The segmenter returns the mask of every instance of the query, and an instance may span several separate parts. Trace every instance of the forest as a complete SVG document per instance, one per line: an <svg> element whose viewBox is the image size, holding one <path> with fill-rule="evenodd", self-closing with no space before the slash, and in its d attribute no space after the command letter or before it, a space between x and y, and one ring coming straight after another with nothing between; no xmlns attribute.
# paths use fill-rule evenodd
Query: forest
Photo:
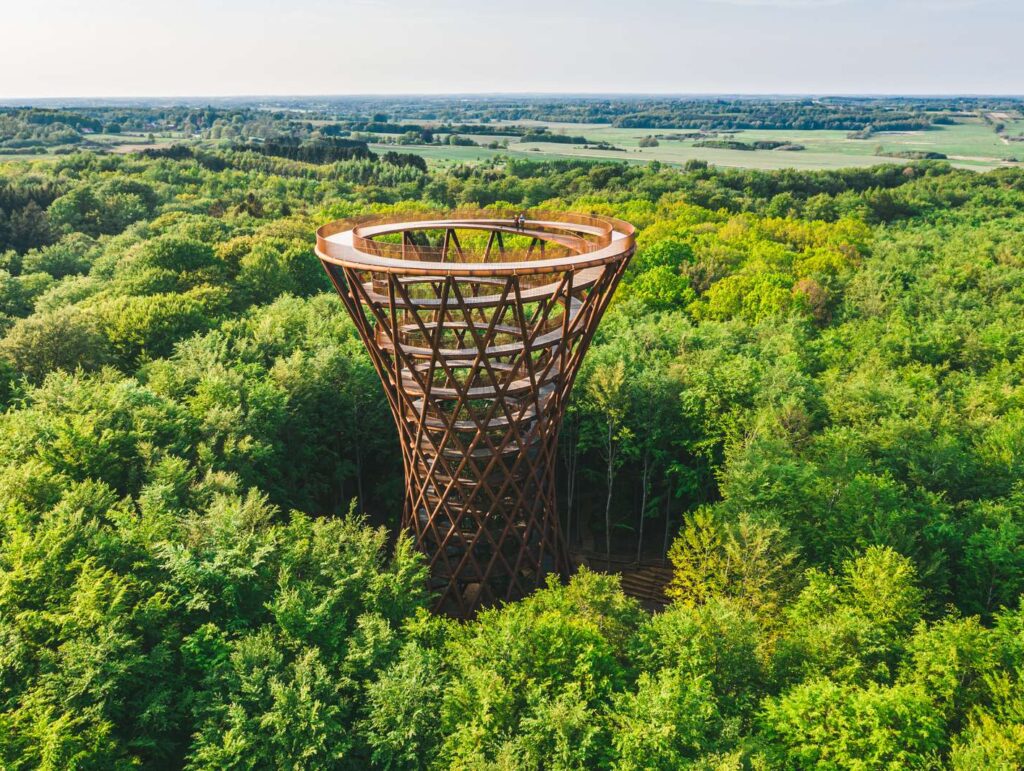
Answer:
<svg viewBox="0 0 1024 771"><path fill-rule="evenodd" d="M396 154L305 152L282 140L279 154L244 146L116 155L84 152L0 164L0 766L10 769L961 769L1016 769L1024 760L1024 169L964 172L942 161L900 161L864 169L813 172L724 170L694 160L685 166L502 159L434 168ZM401 465L391 419L370 361L312 251L314 228L336 218L457 208L562 209L620 217L638 226L638 250L588 353L561 436L560 505L568 541L578 551L666 560L673 567L667 607L653 613L622 592L618 576L587 568L526 598L461 622L430 615L423 560L395 529L401 509Z"/></svg>

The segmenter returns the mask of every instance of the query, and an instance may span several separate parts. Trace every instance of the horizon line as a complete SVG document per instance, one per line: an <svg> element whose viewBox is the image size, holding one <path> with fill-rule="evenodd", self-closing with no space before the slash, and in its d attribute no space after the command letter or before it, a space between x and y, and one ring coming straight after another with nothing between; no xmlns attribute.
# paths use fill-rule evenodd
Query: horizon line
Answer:
<svg viewBox="0 0 1024 771"><path fill-rule="evenodd" d="M244 101L263 101L289 99L358 99L381 98L403 99L420 98L558 98L599 98L603 97L628 98L744 98L757 99L854 98L916 98L920 99L987 98L1024 99L1024 93L979 92L841 91L777 91L694 91L690 92L660 91L503 91L397 92L338 93L198 94L176 94L60 96L0 96L0 106L16 106L35 102L68 103L78 102L169 101L235 100Z"/></svg>

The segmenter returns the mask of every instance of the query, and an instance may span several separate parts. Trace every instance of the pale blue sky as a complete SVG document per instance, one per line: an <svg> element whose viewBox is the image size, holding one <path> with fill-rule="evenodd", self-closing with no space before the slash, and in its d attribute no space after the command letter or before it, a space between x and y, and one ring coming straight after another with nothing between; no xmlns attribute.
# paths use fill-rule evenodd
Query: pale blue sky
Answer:
<svg viewBox="0 0 1024 771"><path fill-rule="evenodd" d="M448 0L159 0L4 0L0 18L0 99L33 97L501 92L839 93L1024 93L1024 0L512 0L501 3Z"/></svg>

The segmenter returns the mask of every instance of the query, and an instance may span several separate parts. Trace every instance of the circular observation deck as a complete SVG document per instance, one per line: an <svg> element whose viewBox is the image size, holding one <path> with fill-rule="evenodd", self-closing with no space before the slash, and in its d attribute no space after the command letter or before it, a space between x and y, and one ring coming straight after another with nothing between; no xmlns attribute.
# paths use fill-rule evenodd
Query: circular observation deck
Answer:
<svg viewBox="0 0 1024 771"><path fill-rule="evenodd" d="M317 229L316 252L322 260L348 269L421 276L520 276L599 267L618 260L631 253L635 243L635 229L628 223L608 217L582 215L563 212L532 212L519 223L515 217L484 212L472 212L467 214L453 213L443 218L404 216L383 218L377 217L332 222Z"/></svg>

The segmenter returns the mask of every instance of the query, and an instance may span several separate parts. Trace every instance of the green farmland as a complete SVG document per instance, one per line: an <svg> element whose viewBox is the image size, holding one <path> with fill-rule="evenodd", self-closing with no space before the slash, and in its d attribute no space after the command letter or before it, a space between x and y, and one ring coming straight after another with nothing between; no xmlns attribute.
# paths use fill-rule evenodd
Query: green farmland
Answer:
<svg viewBox="0 0 1024 771"><path fill-rule="evenodd" d="M803 145L805 150L737 150L695 146L695 139L674 140L668 137L693 135L690 129L648 129L612 128L602 124L579 124L518 121L518 125L546 126L553 134L584 135L589 146L542 142L520 142L517 136L508 136L508 149L493 150L483 146L404 145L402 151L416 153L434 162L463 162L505 155L543 159L587 158L633 162L657 161L681 165L690 160L701 160L719 166L761 169L795 168L805 170L866 166L895 162L891 154L906 152L934 152L946 154L955 167L986 170L1015 164L1024 157L1024 143L1011 142L996 134L991 126L978 119L967 119L954 125L941 126L925 131L879 132L866 139L849 139L847 131L825 130L743 130L719 136L744 142L773 141ZM1024 128L1024 120L1007 123L1006 135L1019 134ZM659 137L657 147L640 147L640 140L653 134ZM497 137L469 134L465 136L483 145ZM598 149L593 146L602 143L621 149ZM371 145L376 150L386 150L393 145Z"/></svg>
<svg viewBox="0 0 1024 771"><path fill-rule="evenodd" d="M930 157L947 159L954 167L986 171L1023 162L1024 108L1015 100L954 99L824 100L802 103L747 100L624 100L588 103L528 100L501 105L487 100L411 100L381 98L308 104L299 101L290 111L251 106L179 107L169 110L84 105L66 110L0 108L0 160L42 158L82 151L121 154L185 144L202 152L244 148L263 154L282 154L319 163L390 151L420 157L438 169L502 156L535 160L589 159L640 164L656 161L678 167L694 160L732 168L817 170L875 166ZM336 144L330 151L286 150L309 144Z"/></svg>
<svg viewBox="0 0 1024 771"><path fill-rule="evenodd" d="M51 157L73 151L86 151L109 152L119 154L130 153L149 148L162 147L180 143L187 138L179 132L169 132L151 137L146 133L129 133L101 133L89 135L87 139L77 146L64 146L60 148L61 152L54 152L55 148L39 147L37 151L31 154L10 152L5 152L5 148L0 145L0 162L15 160L30 160Z"/></svg>

